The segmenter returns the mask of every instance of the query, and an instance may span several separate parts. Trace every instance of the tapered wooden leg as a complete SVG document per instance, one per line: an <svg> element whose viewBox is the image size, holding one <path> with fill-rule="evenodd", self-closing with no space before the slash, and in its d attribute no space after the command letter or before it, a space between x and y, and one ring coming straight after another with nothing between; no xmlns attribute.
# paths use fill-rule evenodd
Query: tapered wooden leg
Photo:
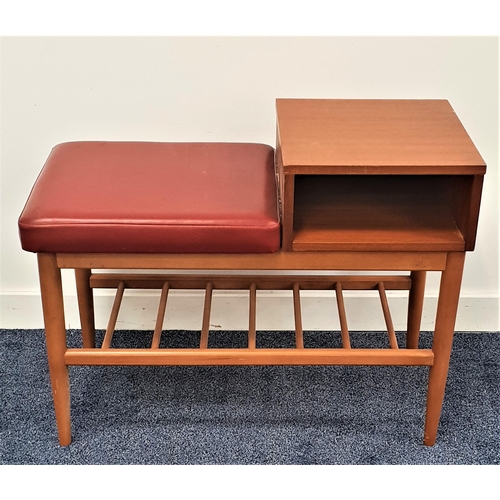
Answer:
<svg viewBox="0 0 500 500"><path fill-rule="evenodd" d="M412 271L410 275L412 285L409 294L408 313L407 332L406 347L409 349L417 349L419 340L424 299L426 276L426 271Z"/></svg>
<svg viewBox="0 0 500 500"><path fill-rule="evenodd" d="M55 254L38 254L39 277L40 281L48 360L59 441L62 446L70 445L71 439L70 408L70 398L68 369L64 359L66 348L66 335L61 277L61 271L57 266Z"/></svg>
<svg viewBox="0 0 500 500"><path fill-rule="evenodd" d="M94 310L93 293L90 284L91 269L75 269L75 274L79 311L84 348L91 348L95 347L95 329Z"/></svg>
<svg viewBox="0 0 500 500"><path fill-rule="evenodd" d="M435 443L445 390L453 338L461 284L465 252L452 252L448 254L446 268L442 273L437 311L433 344L434 361L429 373L429 379L424 437L424 444L430 446Z"/></svg>

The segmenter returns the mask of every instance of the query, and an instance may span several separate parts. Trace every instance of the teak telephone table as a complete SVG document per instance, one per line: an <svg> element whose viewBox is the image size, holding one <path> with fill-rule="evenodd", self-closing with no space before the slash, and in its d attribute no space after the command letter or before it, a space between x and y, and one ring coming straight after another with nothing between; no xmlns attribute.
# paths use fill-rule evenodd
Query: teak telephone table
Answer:
<svg viewBox="0 0 500 500"><path fill-rule="evenodd" d="M19 220L22 248L38 253L38 259L50 372L60 444L68 445L71 441L68 365L415 365L430 366L424 441L427 446L435 442L446 382L466 251L474 249L485 164L447 100L375 100L277 99L277 152L268 146L236 144L112 143L67 143L54 148ZM120 349L111 346L121 299L126 288L161 288L159 311L150 349ZM160 348L168 291L177 288L205 288L205 302L199 349ZM249 289L249 318L248 347L244 349L208 348L211 301L213 289ZM293 289L296 349L259 349L256 342L256 294L259 289ZM342 290L378 290L388 331L388 349L351 349ZM300 306L300 289L327 289L335 291L340 321L342 348L308 348L304 344ZM60 268L75 269L84 348L67 348ZM418 349L418 344L427 270L442 272L432 349ZM95 346L92 288L118 288L102 346ZM405 349L398 346L385 292L390 289L409 290L407 339ZM106 269L145 269L149 273L133 274L93 272ZM245 270L244 274L214 274L214 271ZM346 275L329 273L350 270L358 274ZM152 274L154 270L172 270L171 274ZM181 274L180 270L199 270L199 274ZM359 276L359 271L381 272ZM301 276L281 271L302 271ZM191 204L199 207L195 216Z"/></svg>

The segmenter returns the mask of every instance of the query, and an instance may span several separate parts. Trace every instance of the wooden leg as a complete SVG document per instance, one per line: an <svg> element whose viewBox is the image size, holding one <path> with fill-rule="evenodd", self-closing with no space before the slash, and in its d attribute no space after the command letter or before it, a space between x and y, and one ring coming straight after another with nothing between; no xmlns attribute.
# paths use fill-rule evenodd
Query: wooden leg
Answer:
<svg viewBox="0 0 500 500"><path fill-rule="evenodd" d="M408 313L407 332L406 347L409 349L417 349L418 345L421 325L421 319L423 310L426 276L426 271L412 271L410 275L412 285L410 291L409 296Z"/></svg>
<svg viewBox="0 0 500 500"><path fill-rule="evenodd" d="M430 446L435 443L445 390L457 311L459 299L465 253L461 252L448 253L446 269L442 272L436 319L433 344L434 362L429 373L429 379L424 437L424 444Z"/></svg>
<svg viewBox="0 0 500 500"><path fill-rule="evenodd" d="M40 281L48 360L59 441L62 446L70 445L71 439L70 408L70 398L68 369L64 359L66 348L66 335L61 277L61 273L56 262L55 254L38 254L39 277Z"/></svg>
<svg viewBox="0 0 500 500"><path fill-rule="evenodd" d="M84 348L91 348L95 347L95 329L94 310L93 293L90 284L91 269L75 269L75 273L77 292L79 310Z"/></svg>

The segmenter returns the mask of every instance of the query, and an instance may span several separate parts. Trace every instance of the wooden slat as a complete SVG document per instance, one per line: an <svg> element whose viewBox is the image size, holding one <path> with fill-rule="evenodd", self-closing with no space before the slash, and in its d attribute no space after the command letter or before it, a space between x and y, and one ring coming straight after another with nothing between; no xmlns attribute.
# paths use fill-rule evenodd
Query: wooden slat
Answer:
<svg viewBox="0 0 500 500"><path fill-rule="evenodd" d="M434 355L431 349L426 349L300 349L291 349L161 349L156 350L140 349L110 349L105 351L97 349L67 349L64 358L67 365L181 365L188 366L211 365L393 365L401 366L424 365L429 366L433 365Z"/></svg>
<svg viewBox="0 0 500 500"><path fill-rule="evenodd" d="M300 298L300 287L298 283L293 283L293 297L294 307L295 329L295 336L296 346L299 350L304 348L302 321L301 309Z"/></svg>
<svg viewBox="0 0 500 500"><path fill-rule="evenodd" d="M125 281L126 288L139 289L161 289L166 281L170 282L170 289L204 289L208 278L216 289L223 289L248 290L253 282L258 283L259 289L264 290L279 290L292 289L294 283L299 283L302 290L324 290L333 289L336 282L341 281L345 290L376 290L379 282L383 281L387 290L409 290L411 286L411 278L407 275L394 276L368 275L364 276L354 275L263 275L223 275L143 274L96 273L92 275L90 282L93 288L116 288L120 281Z"/></svg>
<svg viewBox="0 0 500 500"><path fill-rule="evenodd" d="M398 345L392 320L385 290L384 283L380 282L378 288L380 297L384 316L388 332L390 345L392 349L398 349Z"/></svg>
<svg viewBox="0 0 500 500"><path fill-rule="evenodd" d="M160 341L162 332L165 313L168 296L169 287L169 283L165 282L162 288L159 305L155 328L151 348L155 349L159 348Z"/></svg>
<svg viewBox="0 0 500 500"><path fill-rule="evenodd" d="M336 294L337 305L341 329L341 333L342 343L343 347L349 349L351 348L348 328L345 307L343 296L343 290L341 282L337 282L335 286Z"/></svg>
<svg viewBox="0 0 500 500"><path fill-rule="evenodd" d="M117 291L108 324L101 348L104 349L108 349L111 343L112 337L115 329L119 311L123 296L125 287L125 283L123 281L118 284Z"/></svg>
<svg viewBox="0 0 500 500"><path fill-rule="evenodd" d="M248 342L248 346L251 350L256 348L256 285L254 282L250 285L249 304L249 325Z"/></svg>
<svg viewBox="0 0 500 500"><path fill-rule="evenodd" d="M200 344L200 349L207 349L208 345L208 337L210 326L210 317L212 297L213 284L211 282L207 282L205 289L205 299L203 315L203 320L201 333Z"/></svg>

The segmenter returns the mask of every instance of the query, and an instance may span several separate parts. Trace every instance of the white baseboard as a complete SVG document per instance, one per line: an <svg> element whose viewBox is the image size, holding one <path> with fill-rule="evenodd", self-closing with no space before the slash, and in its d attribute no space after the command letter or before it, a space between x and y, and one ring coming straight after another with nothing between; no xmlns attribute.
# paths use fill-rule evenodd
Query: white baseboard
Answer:
<svg viewBox="0 0 500 500"><path fill-rule="evenodd" d="M43 328L43 322L40 297L37 292L0 293L1 306L0 329L34 329ZM460 301L456 324L456 331L499 331L499 297L463 296ZM153 330L156 319L159 292L126 290L116 329ZM246 330L248 326L248 294L243 292L214 291L210 329L231 330ZM201 328L203 305L203 292L191 291L172 291L169 296L163 329L178 329L197 330ZM292 296L286 292L264 292L258 292L257 303L257 329L262 330L293 330L294 326ZM312 292L300 292L304 330L340 330L334 293L316 291ZM374 330L386 330L378 294L346 292L345 301L349 329L353 331ZM407 297L400 292L387 292L395 330L406 330L406 317ZM114 296L107 291L98 290L95 294L96 327L100 329L106 328ZM67 328L76 328L80 326L75 295L66 295L65 300L65 316ZM421 330L433 330L437 300L435 296L427 296L425 302Z"/></svg>

